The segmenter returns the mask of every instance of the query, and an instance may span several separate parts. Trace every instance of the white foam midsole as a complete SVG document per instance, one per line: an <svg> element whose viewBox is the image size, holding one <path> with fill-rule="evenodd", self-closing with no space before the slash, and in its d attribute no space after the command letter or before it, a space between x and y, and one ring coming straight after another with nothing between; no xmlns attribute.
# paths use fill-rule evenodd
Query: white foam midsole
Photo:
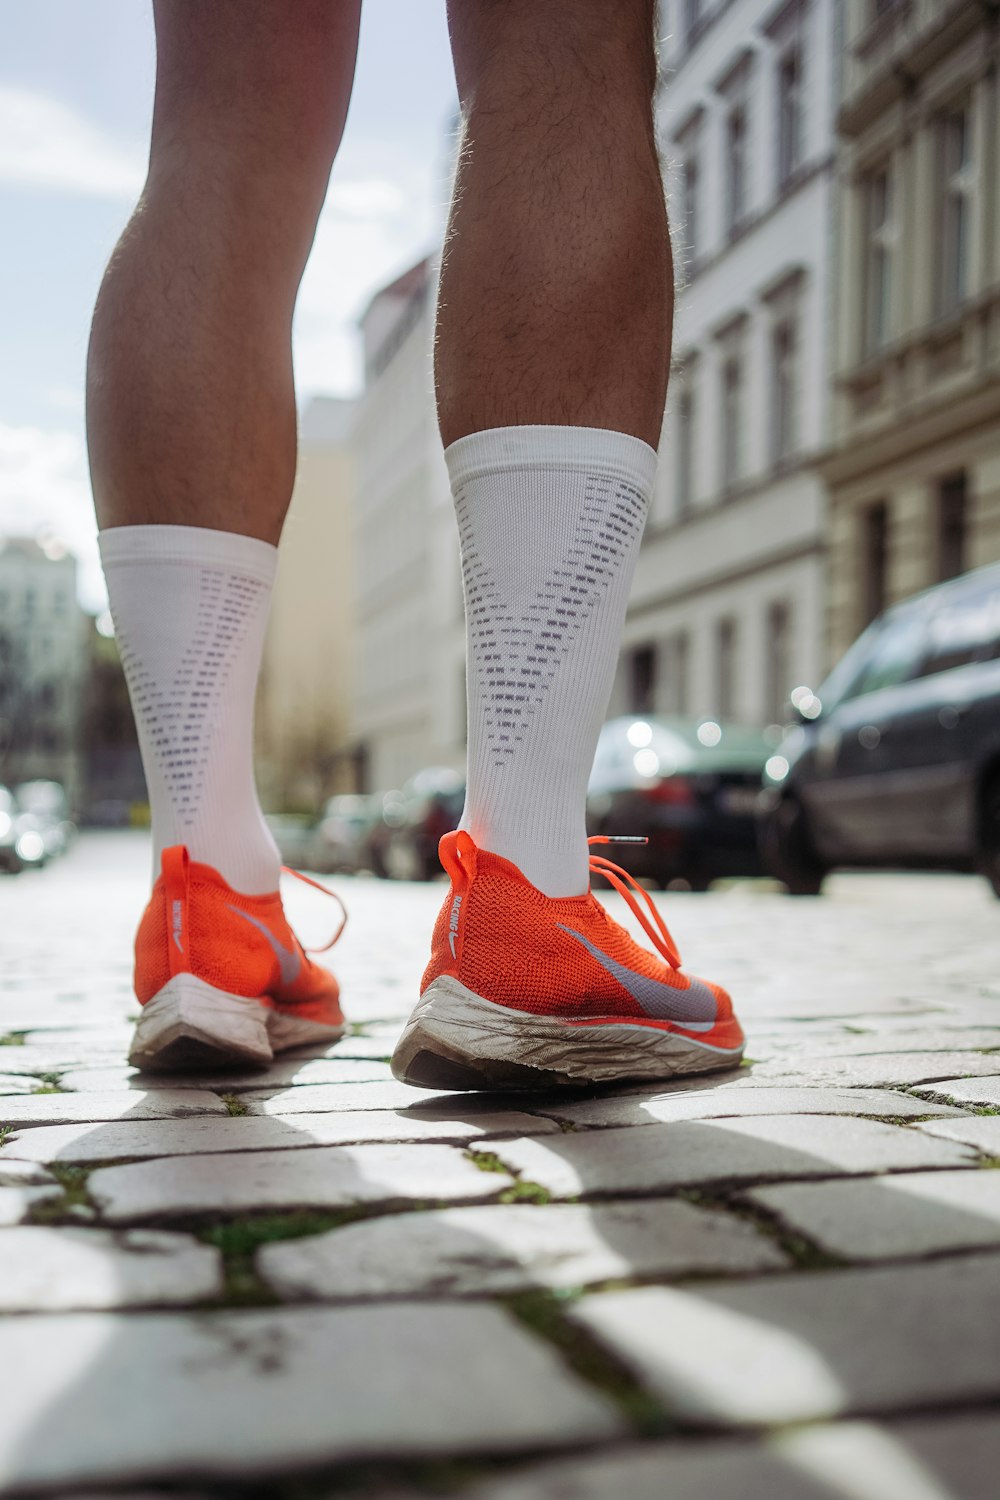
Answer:
<svg viewBox="0 0 1000 1500"><path fill-rule="evenodd" d="M443 976L430 985L415 1008L397 1046L393 1064L404 1072L406 1062L422 1049L475 1066L495 1061L560 1073L583 1082L665 1076L710 1070L739 1062L744 1047L722 1048L670 1030L624 1021L583 1025L489 1002L450 976Z"/></svg>
<svg viewBox="0 0 1000 1500"><path fill-rule="evenodd" d="M334 1041L344 1028L277 1011L252 998L226 992L189 973L174 975L144 1007L138 1019L129 1059L136 1066L153 1063L168 1047L184 1038L243 1060L265 1064L271 1061L274 1053L319 1040Z"/></svg>

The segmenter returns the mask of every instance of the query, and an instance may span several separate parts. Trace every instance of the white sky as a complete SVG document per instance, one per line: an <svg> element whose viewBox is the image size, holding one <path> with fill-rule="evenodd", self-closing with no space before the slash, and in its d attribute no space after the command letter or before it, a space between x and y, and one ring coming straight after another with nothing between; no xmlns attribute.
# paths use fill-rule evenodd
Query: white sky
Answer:
<svg viewBox="0 0 1000 1500"><path fill-rule="evenodd" d="M83 441L83 374L90 313L104 266L143 180L155 60L149 0L0 0L0 514L0 533L31 535L49 528L65 539L81 559L81 596L88 609L104 605ZM448 132L456 109L443 0L365 0L357 78L347 129L299 302L293 341L300 405L313 393L354 394L360 383L360 357L354 322L372 292L435 244L443 220Z"/></svg>

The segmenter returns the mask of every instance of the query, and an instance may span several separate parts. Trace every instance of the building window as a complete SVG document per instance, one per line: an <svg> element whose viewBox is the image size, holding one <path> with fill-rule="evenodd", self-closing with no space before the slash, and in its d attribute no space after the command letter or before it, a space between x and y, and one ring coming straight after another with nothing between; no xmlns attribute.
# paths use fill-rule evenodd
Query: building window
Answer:
<svg viewBox="0 0 1000 1500"><path fill-rule="evenodd" d="M961 305L968 293L968 256L972 177L970 166L970 113L967 105L944 114L937 122L937 204L934 221L937 256L936 273L936 314L945 315Z"/></svg>
<svg viewBox="0 0 1000 1500"><path fill-rule="evenodd" d="M887 504L883 501L868 506L863 513L862 522L861 596L862 626L867 625L882 612L886 605L887 595L888 540L889 520Z"/></svg>
<svg viewBox="0 0 1000 1500"><path fill-rule="evenodd" d="M791 612L787 601L774 601L768 606L766 625L766 712L769 723L782 723L785 717L787 696L791 688L790 648L791 644Z"/></svg>
<svg viewBox="0 0 1000 1500"><path fill-rule="evenodd" d="M699 187L699 164L696 146L692 145L684 159L682 181L682 243L683 265L685 272L689 274L697 259L699 239L698 199Z"/></svg>
<svg viewBox="0 0 1000 1500"><path fill-rule="evenodd" d="M888 168L883 168L870 174L864 181L863 196L865 259L863 282L864 353L873 353L883 347L888 340L891 326L891 265L892 259L891 180Z"/></svg>
<svg viewBox="0 0 1000 1500"><path fill-rule="evenodd" d="M685 44L690 47L696 39L703 19L703 0L681 0Z"/></svg>
<svg viewBox="0 0 1000 1500"><path fill-rule="evenodd" d="M736 663L737 643L737 624L735 618L728 616L718 620L716 627L716 693L717 717L722 720L735 718Z"/></svg>
<svg viewBox="0 0 1000 1500"><path fill-rule="evenodd" d="M738 483L742 470L743 428L744 406L744 365L742 349L731 348L724 357L722 371L722 482L723 490L730 490Z"/></svg>
<svg viewBox="0 0 1000 1500"><path fill-rule="evenodd" d="M669 637L664 644L662 659L663 670L662 701L665 713L686 714L688 706L688 682L689 638L687 632L681 631Z"/></svg>
<svg viewBox="0 0 1000 1500"><path fill-rule="evenodd" d="M778 68L778 186L785 187L802 162L803 109L802 90L803 61L801 46L796 44L787 49L780 58Z"/></svg>
<svg viewBox="0 0 1000 1500"><path fill-rule="evenodd" d="M787 315L773 325L771 339L771 461L776 465L792 455L797 447L798 339L797 321L793 315Z"/></svg>
<svg viewBox="0 0 1000 1500"><path fill-rule="evenodd" d="M731 105L726 122L726 225L729 236L733 235L740 229L746 213L747 195L747 114L745 98Z"/></svg>
<svg viewBox="0 0 1000 1500"><path fill-rule="evenodd" d="M676 485L676 517L681 520L689 514L693 506L694 490L695 426L696 405L693 377L688 375L680 395L677 407Z"/></svg>
<svg viewBox="0 0 1000 1500"><path fill-rule="evenodd" d="M656 647L650 643L631 650L629 662L629 678L630 712L641 714L652 713L654 709L657 669L657 658Z"/></svg>
<svg viewBox="0 0 1000 1500"><path fill-rule="evenodd" d="M937 577L942 581L958 576L967 569L967 476L962 470L941 480L938 487L937 502Z"/></svg>

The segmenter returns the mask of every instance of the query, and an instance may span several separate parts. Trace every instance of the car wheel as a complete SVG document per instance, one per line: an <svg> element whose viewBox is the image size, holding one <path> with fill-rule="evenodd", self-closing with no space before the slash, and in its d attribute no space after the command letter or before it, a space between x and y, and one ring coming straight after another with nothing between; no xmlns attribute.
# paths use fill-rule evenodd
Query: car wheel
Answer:
<svg viewBox="0 0 1000 1500"><path fill-rule="evenodd" d="M761 852L767 872L784 883L789 894L795 896L820 894L827 870L814 851L809 833L806 814L798 799L787 795L778 804L763 827Z"/></svg>
<svg viewBox="0 0 1000 1500"><path fill-rule="evenodd" d="M1000 776L996 776L987 786L982 806L980 868L996 895L1000 898Z"/></svg>

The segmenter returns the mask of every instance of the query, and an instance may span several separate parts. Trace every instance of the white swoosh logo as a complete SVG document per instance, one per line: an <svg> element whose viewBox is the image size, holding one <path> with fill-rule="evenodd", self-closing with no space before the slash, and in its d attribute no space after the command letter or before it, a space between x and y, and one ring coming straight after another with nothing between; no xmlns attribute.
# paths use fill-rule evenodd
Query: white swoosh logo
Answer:
<svg viewBox="0 0 1000 1500"><path fill-rule="evenodd" d="M246 920L259 930L267 940L279 961L282 984L291 985L300 974L302 959L299 950L291 950L285 947L262 921L230 903L229 909Z"/></svg>
<svg viewBox="0 0 1000 1500"><path fill-rule="evenodd" d="M689 988L683 989L660 982L638 973L620 964L590 942L581 934L562 924L556 925L581 944L609 974L617 980L650 1018L674 1022L690 1031L710 1032L718 1021L718 1009L715 997L707 985L699 979L689 976Z"/></svg>

